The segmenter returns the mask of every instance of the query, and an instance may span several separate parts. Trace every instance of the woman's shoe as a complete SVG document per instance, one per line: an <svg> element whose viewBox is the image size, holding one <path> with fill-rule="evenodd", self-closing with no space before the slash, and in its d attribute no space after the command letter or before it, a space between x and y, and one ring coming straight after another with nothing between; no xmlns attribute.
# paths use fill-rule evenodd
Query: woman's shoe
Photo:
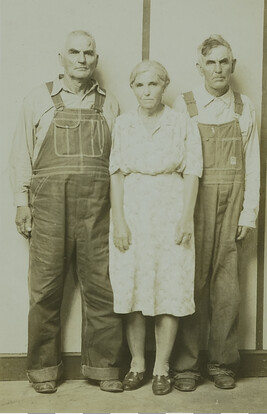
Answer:
<svg viewBox="0 0 267 414"><path fill-rule="evenodd" d="M143 385L144 373L144 372L138 373L140 372L133 372L131 371L127 373L123 381L123 388L125 391L129 391L137 389Z"/></svg>
<svg viewBox="0 0 267 414"><path fill-rule="evenodd" d="M170 392L171 392L172 385L171 384L171 380L169 376L161 375L154 375L152 381L152 390L155 395L164 395L169 393Z"/></svg>

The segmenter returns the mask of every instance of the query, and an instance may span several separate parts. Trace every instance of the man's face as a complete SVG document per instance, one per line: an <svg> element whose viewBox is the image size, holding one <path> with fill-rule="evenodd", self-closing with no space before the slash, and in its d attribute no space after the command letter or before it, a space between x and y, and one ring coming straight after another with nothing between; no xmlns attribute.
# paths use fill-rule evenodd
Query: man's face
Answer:
<svg viewBox="0 0 267 414"><path fill-rule="evenodd" d="M59 59L60 63L64 68L64 74L68 76L73 79L77 79L79 80L86 79L91 77L97 65L98 57L96 53L95 46L93 41L90 37L83 35L70 35L67 39L64 50L63 52L59 54Z"/></svg>
<svg viewBox="0 0 267 414"><path fill-rule="evenodd" d="M230 77L234 71L235 65L235 60L233 60L229 49L224 46L217 46L219 47L212 48L207 55L202 57L201 62L197 64L200 73L204 76L205 80L205 84L207 91L213 95L219 96L217 95L223 94L227 91L229 87Z"/></svg>

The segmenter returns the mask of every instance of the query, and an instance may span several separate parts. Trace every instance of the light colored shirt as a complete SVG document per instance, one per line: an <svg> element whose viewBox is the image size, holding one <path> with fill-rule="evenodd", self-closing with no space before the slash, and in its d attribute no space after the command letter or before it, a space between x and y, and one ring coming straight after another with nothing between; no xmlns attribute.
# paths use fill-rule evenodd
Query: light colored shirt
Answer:
<svg viewBox="0 0 267 414"><path fill-rule="evenodd" d="M260 169L259 140L255 116L255 110L251 102L247 96L241 95L243 106L243 112L241 116L235 114L234 95L231 88L223 95L219 97L215 97L208 93L204 85L193 90L193 92L198 110L198 114L191 119L197 123L212 124L222 124L232 121L237 117L239 121L242 137L245 168L245 188L243 206L240 216L238 225L242 226L255 227L255 223L257 218L259 206ZM174 104L174 109L180 113L187 113L187 107L184 100L183 95L179 95Z"/></svg>
<svg viewBox="0 0 267 414"><path fill-rule="evenodd" d="M15 132L10 159L10 175L12 187L14 195L14 202L16 206L24 206L28 205L28 193L31 181L32 173L32 168L53 118L55 110L54 105L48 90L46 84L42 84L34 89L24 100L22 108ZM64 82L64 78L60 76L54 80L51 96L55 95L60 92L64 105L68 108L73 108L90 109L95 101L95 91L105 95L105 92L102 90L97 81L93 80L93 83L89 90L82 96L75 94L67 88ZM110 93L106 92L106 96L103 107L103 112L110 130L112 130L115 119L119 112L119 107L117 101Z"/></svg>
<svg viewBox="0 0 267 414"><path fill-rule="evenodd" d="M188 115L179 114L167 106L165 106L163 113L155 126L154 131L151 133L146 129L139 115L138 110L131 111L119 116L116 120L113 132L113 142L110 159L110 173L113 174L120 169L125 176L132 173L138 173L150 175L180 173L194 175L201 177L202 173L202 157L201 140L197 125L191 121Z"/></svg>

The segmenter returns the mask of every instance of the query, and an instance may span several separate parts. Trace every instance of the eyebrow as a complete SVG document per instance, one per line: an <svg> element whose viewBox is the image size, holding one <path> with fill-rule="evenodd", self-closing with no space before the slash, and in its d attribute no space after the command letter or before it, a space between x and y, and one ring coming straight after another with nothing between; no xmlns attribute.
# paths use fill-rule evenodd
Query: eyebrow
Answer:
<svg viewBox="0 0 267 414"><path fill-rule="evenodd" d="M219 59L219 63L228 62L229 60L229 58L224 58L220 60ZM217 61L215 60L209 59L205 62L208 63L214 63Z"/></svg>
<svg viewBox="0 0 267 414"><path fill-rule="evenodd" d="M74 52L76 53L80 53L81 51L74 48L70 48L69 50L68 48L68 53L72 53ZM83 53L94 53L94 49L87 49L89 50L84 50Z"/></svg>

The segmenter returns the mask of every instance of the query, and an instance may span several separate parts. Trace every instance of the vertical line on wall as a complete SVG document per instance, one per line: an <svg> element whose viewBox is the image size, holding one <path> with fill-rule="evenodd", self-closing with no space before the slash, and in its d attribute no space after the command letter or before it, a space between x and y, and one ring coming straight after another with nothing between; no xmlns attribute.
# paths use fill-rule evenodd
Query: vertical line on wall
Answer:
<svg viewBox="0 0 267 414"><path fill-rule="evenodd" d="M150 17L151 1L149 0L143 0L143 16L142 37L142 60L147 59L149 59L150 39Z"/></svg>
<svg viewBox="0 0 267 414"><path fill-rule="evenodd" d="M260 154L261 158L261 178L260 201L260 205L258 221L258 261L257 284L257 300L256 323L256 350L263 350L263 326L264 320L263 316L264 304L264 264L265 242L265 219L266 197L266 167L267 145L267 0L264 1L264 22L263 45L263 64L262 87L262 103L261 126Z"/></svg>

